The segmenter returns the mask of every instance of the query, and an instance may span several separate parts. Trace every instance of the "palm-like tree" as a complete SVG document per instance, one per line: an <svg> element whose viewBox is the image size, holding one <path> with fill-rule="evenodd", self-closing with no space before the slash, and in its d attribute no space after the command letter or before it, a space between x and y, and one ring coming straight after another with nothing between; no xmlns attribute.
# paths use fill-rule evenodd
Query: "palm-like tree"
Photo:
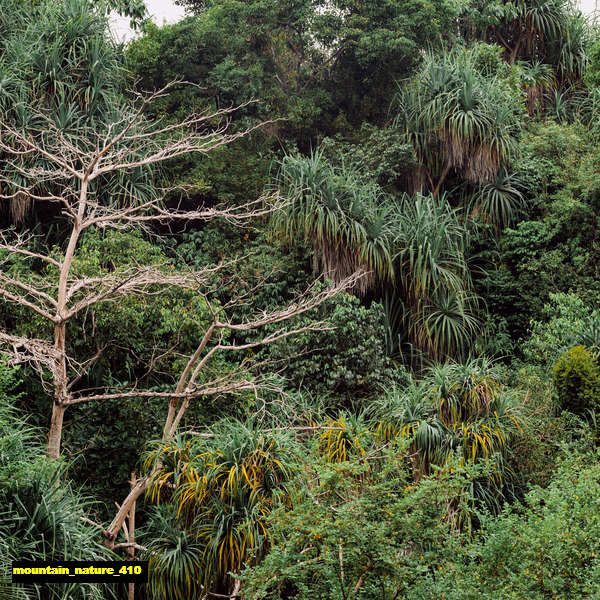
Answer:
<svg viewBox="0 0 600 600"><path fill-rule="evenodd" d="M506 59L512 63L519 61L548 65L561 84L572 84L579 80L585 69L592 30L589 20L580 12L578 0L521 0L517 2L505 3L500 19L491 24L485 19L472 20L469 13L463 13L464 34L467 38L495 43L504 48Z"/></svg>
<svg viewBox="0 0 600 600"><path fill-rule="evenodd" d="M310 156L288 155L282 160L275 181L276 187L287 200L281 211L277 211L272 220L272 228L288 242L304 242L312 246L315 271L319 271L336 282L358 271L366 271L366 275L358 281L356 292L363 294L380 282L392 280L394 275L392 246L394 233L394 217L393 206L385 202L381 189L374 183L366 181L356 170L345 166L335 167L326 162L321 152L317 149Z"/></svg>
<svg viewBox="0 0 600 600"><path fill-rule="evenodd" d="M505 460L511 438L521 429L523 421L518 409L518 402L498 383L493 365L485 357L460 363L450 362L433 366L424 380L413 383L403 390L393 390L372 407L372 418L379 442L388 442L397 437L408 439L413 460L413 476L417 480L432 472L431 466L444 467L453 452L458 454L465 463L474 464L482 462L488 464L490 474L485 482L481 481L475 487L489 500L496 499L501 495L505 477L509 474Z"/></svg>
<svg viewBox="0 0 600 600"><path fill-rule="evenodd" d="M388 288L387 314L390 318L388 335L390 348L397 345L399 331L403 330L402 339L434 358L461 353L477 329L477 302L471 291L471 279L465 256L469 244L468 232L459 219L459 211L451 208L443 195L438 198L423 195L405 196L396 202L384 197L377 185L367 182L356 170L330 166L317 149L309 157L287 156L282 160L276 179L276 187L288 200L272 218L271 227L289 242L302 241L311 245L313 250L314 269L337 281L360 270L368 272L357 284L356 292L362 295L379 284Z"/></svg>
<svg viewBox="0 0 600 600"><path fill-rule="evenodd" d="M415 315L414 322L415 338L420 348L432 357L455 356L463 354L469 342L480 330L480 322L476 315L479 299L473 294L464 290L454 291L439 290L429 303L423 305L419 313Z"/></svg>
<svg viewBox="0 0 600 600"><path fill-rule="evenodd" d="M518 62L521 69L521 79L527 95L526 103L528 114L531 116L544 107L544 93L551 87L554 82L554 75L552 67L537 60L530 63L524 61Z"/></svg>
<svg viewBox="0 0 600 600"><path fill-rule="evenodd" d="M516 5L514 11L510 16L508 23L511 28L512 46L510 50L510 57L512 61L523 54L527 57L534 57L539 48L562 33L565 22L565 9L573 7L571 0L527 0Z"/></svg>
<svg viewBox="0 0 600 600"><path fill-rule="evenodd" d="M518 124L512 99L506 88L494 77L485 76L476 67L476 56L473 51L459 50L440 56L427 53L420 74L399 89L395 102L397 107L396 125L405 131L406 138L411 141L421 165L421 171L415 183L416 188L428 187L434 196L438 196L449 173L453 171L473 183L482 184L492 181L503 164L508 163L515 152Z"/></svg>
<svg viewBox="0 0 600 600"><path fill-rule="evenodd" d="M351 413L341 413L337 418L327 420L324 424L324 430L320 437L320 448L323 455L329 462L342 463L352 459L363 459L373 442L373 435L368 424L362 415L355 415Z"/></svg>
<svg viewBox="0 0 600 600"><path fill-rule="evenodd" d="M523 187L522 181L517 173L510 172L503 166L492 182L478 188L472 196L470 210L472 216L486 223L494 225L497 232L512 224L524 210L526 205L526 200L522 191Z"/></svg>
<svg viewBox="0 0 600 600"><path fill-rule="evenodd" d="M17 383L13 370L6 368L0 361L0 598L5 590L7 599L28 600L43 598L54 600L69 598L76 600L102 600L115 597L109 586L75 583L44 586L37 584L22 586L3 585L10 561L97 560L116 558L112 553L99 544L96 528L88 524L86 516L93 503L70 485L64 466L44 457L40 432L28 425L12 406L11 388Z"/></svg>
<svg viewBox="0 0 600 600"><path fill-rule="evenodd" d="M177 525L176 513L157 510L150 516L150 529L158 531L148 544L149 564L149 577L148 586L151 598L160 599L186 600L199 597L202 591L203 573L203 545L196 540L194 534Z"/></svg>
<svg viewBox="0 0 600 600"><path fill-rule="evenodd" d="M435 413L426 382L419 382L411 381L407 387L402 389L393 388L371 407L373 426L377 441L381 444L388 443L397 438L405 439L410 441L409 450L413 466L413 475L415 480L419 480L428 473L431 464L443 464L448 450L448 434L443 423Z"/></svg>
<svg viewBox="0 0 600 600"><path fill-rule="evenodd" d="M167 574L170 567L179 569L180 563L172 554L183 545L178 545L185 531L185 547L191 550L186 555L181 551L181 562L187 556L197 556L197 546L202 548L200 565L188 560L193 573L199 572L205 589L228 591L231 586L230 573L239 571L246 562L251 552L260 551L268 541L267 517L272 509L287 499L287 485L294 471L293 443L289 435L275 431L266 432L253 425L227 421L214 426L208 437L197 437L191 440L181 437L171 441L158 443L146 457L145 464L149 470L159 460L162 468L155 472L148 493L151 500L158 502L167 497L176 512L178 532L167 538L152 559L162 566L164 576L173 582L185 583L178 571ZM165 593L161 598L173 597ZM179 592L185 597L185 589Z"/></svg>
<svg viewBox="0 0 600 600"><path fill-rule="evenodd" d="M554 67L559 80L564 83L573 83L580 79L584 72L587 64L587 53L591 40L591 31L588 21L582 14L573 0L527 0L516 4L516 12L506 20L504 27L509 48L509 56L512 62L519 57L531 61L541 61Z"/></svg>
<svg viewBox="0 0 600 600"><path fill-rule="evenodd" d="M477 330L478 323L476 316L477 302L471 291L471 277L465 256L468 245L468 233L458 219L458 212L450 207L444 195L439 199L418 194L414 197L404 196L398 209L400 227L396 240L397 250L395 262L398 282L401 286L406 307L404 315L404 326L416 347L435 358L460 353L468 344L471 337Z"/></svg>

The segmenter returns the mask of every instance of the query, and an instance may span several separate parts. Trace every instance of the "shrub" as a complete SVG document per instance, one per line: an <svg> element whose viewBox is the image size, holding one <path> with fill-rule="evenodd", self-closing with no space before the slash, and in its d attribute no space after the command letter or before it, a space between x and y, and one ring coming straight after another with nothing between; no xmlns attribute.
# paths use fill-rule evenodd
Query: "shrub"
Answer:
<svg viewBox="0 0 600 600"><path fill-rule="evenodd" d="M584 81L589 88L592 88L600 86L600 38L591 47L589 51L589 64L584 77Z"/></svg>
<svg viewBox="0 0 600 600"><path fill-rule="evenodd" d="M18 383L18 371L0 363L0 598L19 600L54 600L68 598L74 600L108 600L116 597L109 585L76 583L48 585L9 586L8 580L9 566L12 560L102 560L116 557L99 543L98 530L86 520L93 508L91 501L85 497L67 480L65 464L48 459L44 454L41 432L27 423L14 406L16 397L13 390Z"/></svg>
<svg viewBox="0 0 600 600"><path fill-rule="evenodd" d="M307 325L311 319L327 321L331 329L316 331L308 331L273 345L270 349L270 358L286 365L284 372L291 389L303 388L313 394L328 394L343 398L364 398L378 393L394 376L391 362L385 353L384 342L385 336L383 307L375 302L368 309L355 297L346 293L341 293L308 315L298 320L298 326Z"/></svg>
<svg viewBox="0 0 600 600"><path fill-rule="evenodd" d="M553 382L559 398L561 406L565 409L577 414L584 414L590 410L596 411L600 405L600 373L597 362L591 351L584 346L574 346L561 355L553 370Z"/></svg>

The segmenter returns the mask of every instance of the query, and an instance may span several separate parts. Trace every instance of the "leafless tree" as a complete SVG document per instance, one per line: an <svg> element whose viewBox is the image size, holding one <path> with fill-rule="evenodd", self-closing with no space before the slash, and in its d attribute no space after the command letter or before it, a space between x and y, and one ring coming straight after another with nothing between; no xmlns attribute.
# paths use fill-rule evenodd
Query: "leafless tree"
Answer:
<svg viewBox="0 0 600 600"><path fill-rule="evenodd" d="M5 158L0 181L0 200L56 203L69 224L68 239L62 251L38 251L31 243L31 235L6 232L0 234L0 298L31 311L49 325L52 332L46 339L36 339L17 333L0 331L0 348L9 355L12 363L27 363L36 369L53 400L47 452L51 458L59 458L65 410L75 404L118 401L128 398L165 398L167 409L162 439L172 438L192 400L269 386L268 377L253 374L240 359L240 369L210 378L200 377L211 360L221 353L241 353L310 329L325 328L324 322L292 327L289 320L318 306L342 290L353 285L360 273L333 287L312 286L286 307L268 312L259 312L240 322L231 317L239 303L248 301L252 288L223 306L212 302L207 291L216 274L227 271L228 264L177 272L155 265L132 264L114 272L88 276L79 275L73 267L80 248L81 235L90 228L111 229L144 228L153 223L223 219L242 224L276 210L276 205L261 198L241 206L200 207L194 210L169 209L164 200L174 189L155 189L151 197L137 202L126 193L119 198L107 198L104 188L110 177L125 177L128 173L193 153L205 154L248 134L254 128L230 134L227 125L233 108L195 114L176 122L151 121L144 116L150 103L168 94L174 83L150 94L137 93L135 107L101 127L66 134L42 110L31 108L38 122L44 125L36 132L25 132L0 119L0 150ZM203 296L212 318L171 391L156 392L137 385L129 389L82 389L81 383L103 351L92 357L68 356L69 323L84 312L100 304L129 297L154 294L172 286ZM105 534L107 544L113 546L124 521L147 486L148 477L137 480ZM53 277L32 277L28 271L2 268L17 256L23 261L42 262ZM248 343L236 343L226 332L257 332Z"/></svg>

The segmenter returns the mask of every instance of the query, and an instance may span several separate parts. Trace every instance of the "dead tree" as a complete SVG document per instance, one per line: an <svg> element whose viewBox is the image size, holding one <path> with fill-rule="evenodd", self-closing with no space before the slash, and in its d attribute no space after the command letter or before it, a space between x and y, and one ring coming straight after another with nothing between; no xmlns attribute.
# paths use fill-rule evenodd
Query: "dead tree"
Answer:
<svg viewBox="0 0 600 600"><path fill-rule="evenodd" d="M131 265L114 273L83 277L76 274L73 268L82 234L91 227L106 229L144 228L150 224L185 220L204 221L219 218L241 224L277 209L260 199L241 206L201 207L195 210L168 209L163 201L174 189L156 189L153 197L138 203L128 197L115 200L103 195L103 187L110 177L122 177L131 172L193 153L205 154L249 133L251 129L235 133L227 132L228 118L233 108L191 115L174 123L147 120L144 113L151 102L166 95L174 83L156 92L148 94L136 93L136 107L101 127L66 134L43 111L30 107L41 126L36 132L25 132L0 119L0 150L5 158L3 172L0 176L0 199L8 202L26 197L30 202L50 202L58 204L69 224L68 242L59 255L34 250L27 235L0 234L0 257L4 256L4 265L15 255L26 261L40 261L55 275L47 280L4 269L0 273L0 298L35 313L51 326L52 333L46 340L0 331L0 347L9 354L12 363L28 363L36 369L53 400L47 452L55 460L60 454L64 414L69 406L85 402L117 401L126 398L159 397L169 402L164 429L164 438L172 437L192 399L256 388L265 383L260 378L248 377L246 368L198 385L198 376L216 354L222 352L238 352L270 343L321 324L294 329L285 325L290 319L314 308L352 283L348 282L316 292L310 289L287 307L268 313L259 313L245 322L234 322L226 315L235 306L213 307L206 293L208 282L228 265L209 267L199 271L171 272L156 266ZM169 392L157 392L136 387L128 389L81 390L80 383L99 357L75 357L67 355L68 325L76 316L97 305L132 295L150 294L170 285L204 295L212 313L212 321L184 369L175 388ZM144 485L138 482L122 506L114 522L119 528L108 528L107 539L112 542ZM255 342L239 345L227 343L224 331L255 331L267 326L272 328Z"/></svg>

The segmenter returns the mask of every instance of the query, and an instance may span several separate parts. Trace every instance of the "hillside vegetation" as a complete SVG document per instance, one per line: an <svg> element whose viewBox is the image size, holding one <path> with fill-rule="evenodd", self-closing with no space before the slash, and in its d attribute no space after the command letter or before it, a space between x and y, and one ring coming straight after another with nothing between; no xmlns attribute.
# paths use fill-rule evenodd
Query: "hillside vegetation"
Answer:
<svg viewBox="0 0 600 600"><path fill-rule="evenodd" d="M0 0L0 599L259 600L565 600L600 596L600 33L573 0L180 0L188 15L175 25L153 25L141 0ZM142 585L73 584L12 586L7 581L11 560L118 560L149 560L149 583ZM107 19L113 9L130 19L139 34L125 45L114 42Z"/></svg>

